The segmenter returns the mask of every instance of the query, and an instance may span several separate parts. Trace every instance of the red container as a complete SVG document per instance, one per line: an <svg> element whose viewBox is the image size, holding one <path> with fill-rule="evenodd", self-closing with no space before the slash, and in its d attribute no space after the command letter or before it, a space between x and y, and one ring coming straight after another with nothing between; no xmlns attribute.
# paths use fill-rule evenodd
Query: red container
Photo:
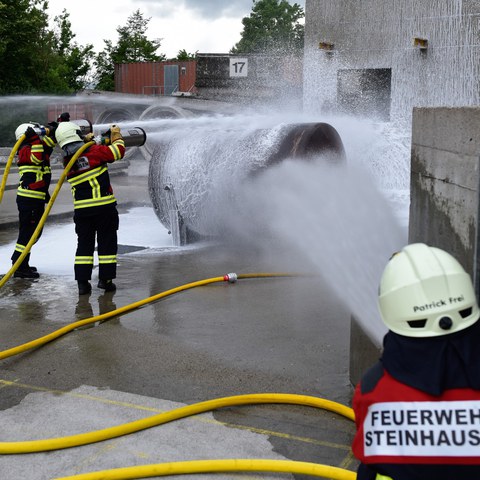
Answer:
<svg viewBox="0 0 480 480"><path fill-rule="evenodd" d="M195 93L196 67L196 61L192 61L176 62L172 61L162 62L151 62L115 64L115 91L121 93L146 95L151 96L158 96L185 93Z"/></svg>

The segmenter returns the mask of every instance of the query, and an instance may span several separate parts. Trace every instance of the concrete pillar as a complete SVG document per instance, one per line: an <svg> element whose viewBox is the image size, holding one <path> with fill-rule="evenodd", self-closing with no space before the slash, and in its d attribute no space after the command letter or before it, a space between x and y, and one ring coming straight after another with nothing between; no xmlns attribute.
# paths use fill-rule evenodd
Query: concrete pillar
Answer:
<svg viewBox="0 0 480 480"><path fill-rule="evenodd" d="M411 172L410 192L411 196L409 227L409 243L420 242L443 249L457 258L471 276L474 282L477 298L480 298L480 281L478 256L479 244L479 170L480 148L480 107L433 108L414 108L412 123ZM363 324L353 315L351 321L350 362L350 380L354 386L360 379L362 375L381 356L381 340L365 329Z"/></svg>
<svg viewBox="0 0 480 480"><path fill-rule="evenodd" d="M411 161L411 198L409 228L409 243L421 242L444 249L457 258L471 276L474 282L477 298L479 293L478 236L479 214L479 165L480 143L480 108L474 107L449 108L444 107L436 108L415 108L413 112Z"/></svg>
<svg viewBox="0 0 480 480"><path fill-rule="evenodd" d="M382 347L383 333L381 337L374 335L366 329L364 323L358 319L355 315L351 315L350 330L350 346L349 369L349 376L351 384L354 386L359 382L366 371L377 362L381 355Z"/></svg>

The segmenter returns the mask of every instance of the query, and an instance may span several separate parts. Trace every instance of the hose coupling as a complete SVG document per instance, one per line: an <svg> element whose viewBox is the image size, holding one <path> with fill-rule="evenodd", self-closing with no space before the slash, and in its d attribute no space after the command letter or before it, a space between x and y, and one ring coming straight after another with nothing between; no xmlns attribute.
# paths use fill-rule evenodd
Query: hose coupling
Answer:
<svg viewBox="0 0 480 480"><path fill-rule="evenodd" d="M37 124L36 124L34 128L33 128L37 135L42 136L48 135L50 130L48 129L50 128Z"/></svg>
<svg viewBox="0 0 480 480"><path fill-rule="evenodd" d="M225 275L224 276L224 281L228 281L230 283L236 283L238 277L236 273L229 273Z"/></svg>

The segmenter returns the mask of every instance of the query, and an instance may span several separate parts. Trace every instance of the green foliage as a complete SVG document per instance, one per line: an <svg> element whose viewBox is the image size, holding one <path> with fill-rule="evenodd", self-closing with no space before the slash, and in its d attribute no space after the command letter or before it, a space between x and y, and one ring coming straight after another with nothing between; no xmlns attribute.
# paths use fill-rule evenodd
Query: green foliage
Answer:
<svg viewBox="0 0 480 480"><path fill-rule="evenodd" d="M95 59L96 75L95 73L96 87L101 90L114 91L115 87L114 82L114 68L116 64L135 62L148 62L165 60L165 54L157 55L156 52L161 44L160 39L149 40L146 36L146 32L150 19L144 19L140 10L136 10L127 20L126 26L117 28L118 38L116 46L110 40L105 40L105 49L97 55Z"/></svg>
<svg viewBox="0 0 480 480"><path fill-rule="evenodd" d="M267 52L274 53L294 53L302 50L304 43L304 25L298 22L304 17L304 12L300 5L296 4L291 5L287 0L253 0L253 7L249 17L242 18L243 29L240 41L231 49L230 53L236 54L249 53L263 53Z"/></svg>
<svg viewBox="0 0 480 480"><path fill-rule="evenodd" d="M92 51L93 46L80 47L73 40L75 36L72 32L68 14L65 10L61 16L54 19L57 23L58 31L51 31L48 27L48 16L46 12L49 3L45 0L0 0L0 94L71 93L85 87L86 76L89 69L88 57Z"/></svg>
<svg viewBox="0 0 480 480"><path fill-rule="evenodd" d="M173 61L186 61L195 60L197 55L198 51L194 53L189 53L184 49L178 51L178 53L176 57L171 59Z"/></svg>
<svg viewBox="0 0 480 480"><path fill-rule="evenodd" d="M49 28L48 0L0 0L0 95L71 94L82 90L96 83L96 87L102 90L114 91L114 69L116 64L135 62L162 61L166 59L165 55L156 53L161 44L160 39L149 40L145 34L150 18L146 19L140 11L136 10L128 19L126 25L117 28L118 40L116 44L106 39L104 50L96 55L92 44L79 45L71 28L70 16L65 8L60 15L54 17L53 28ZM197 55L180 49L175 60L182 61L192 60ZM92 74L94 67L96 71Z"/></svg>
<svg viewBox="0 0 480 480"><path fill-rule="evenodd" d="M48 43L48 37L46 32L47 18L42 8L38 8L37 5L44 6L37 0L1 0L0 5L0 93L20 93L42 91L46 87L43 77L43 64L45 56L43 49L44 42Z"/></svg>
<svg viewBox="0 0 480 480"><path fill-rule="evenodd" d="M93 57L93 45L80 46L74 41L75 35L71 29L71 23L69 19L69 13L64 9L61 15L54 18L56 28L53 34L54 42L53 49L59 61L59 67L56 73L60 75L64 80L69 91L74 92L85 89L90 81L88 76L91 68L90 62Z"/></svg>

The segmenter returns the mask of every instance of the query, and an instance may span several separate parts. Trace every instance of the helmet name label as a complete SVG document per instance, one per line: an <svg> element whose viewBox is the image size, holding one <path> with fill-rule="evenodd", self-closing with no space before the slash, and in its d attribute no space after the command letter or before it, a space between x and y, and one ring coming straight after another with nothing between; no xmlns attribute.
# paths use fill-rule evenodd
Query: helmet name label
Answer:
<svg viewBox="0 0 480 480"><path fill-rule="evenodd" d="M418 305L413 306L413 312L423 312L427 311L431 309L439 308L445 306L463 302L465 297L462 295L457 297L449 297L448 300L441 299L437 301L434 301L428 304L418 306Z"/></svg>

